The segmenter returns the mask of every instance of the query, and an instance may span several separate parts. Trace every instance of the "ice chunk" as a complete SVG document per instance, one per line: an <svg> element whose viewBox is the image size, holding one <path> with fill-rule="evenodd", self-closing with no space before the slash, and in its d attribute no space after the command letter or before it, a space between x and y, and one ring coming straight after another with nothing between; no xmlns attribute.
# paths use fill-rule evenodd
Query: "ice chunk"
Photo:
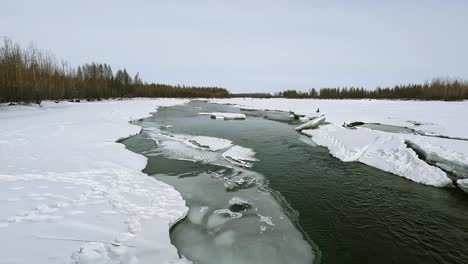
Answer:
<svg viewBox="0 0 468 264"><path fill-rule="evenodd" d="M429 163L441 168L445 171L450 173L457 178L468 178L468 153L462 153L468 149L468 141L454 140L443 138L430 138L411 135L406 136L406 144L425 160Z"/></svg>
<svg viewBox="0 0 468 264"><path fill-rule="evenodd" d="M186 138L193 142L194 142L200 146L209 148L211 150L215 151L223 149L229 147L233 145L232 141L231 141L227 139L219 138L204 136L190 136Z"/></svg>
<svg viewBox="0 0 468 264"><path fill-rule="evenodd" d="M174 135L168 135L152 130L151 139L160 141L159 148L145 154L149 156L154 156L163 155L169 158L188 161L197 162L199 161L207 163L211 163L227 167L231 167L231 164L243 167L252 167L251 161L258 161L254 157L255 153L252 149L243 147L236 145L232 146L233 144L230 140L204 136L196 136L176 134ZM224 152L215 152L229 147L233 146Z"/></svg>
<svg viewBox="0 0 468 264"><path fill-rule="evenodd" d="M465 192L468 193L468 179L461 179L457 181L458 186Z"/></svg>
<svg viewBox="0 0 468 264"><path fill-rule="evenodd" d="M246 119L246 115L241 113L237 113L219 112L212 112L210 113L198 113L201 115L208 115L212 118L216 119L231 120L241 120Z"/></svg>
<svg viewBox="0 0 468 264"><path fill-rule="evenodd" d="M352 129L347 129L330 124L315 130L303 130L302 132L311 136L316 143L329 149L330 153L337 158L343 161L358 161L385 171L387 171L417 182L438 187L451 186L452 182L442 170L436 167L431 166L424 161L420 159L414 151L406 146L404 138L398 134L394 134L362 128Z"/></svg>
<svg viewBox="0 0 468 264"><path fill-rule="evenodd" d="M298 131L305 129L312 129L316 128L320 125L324 123L326 119L325 116L321 116L321 117L316 118L309 121L295 128Z"/></svg>
<svg viewBox="0 0 468 264"><path fill-rule="evenodd" d="M223 157L230 162L237 165L247 167L251 167L252 165L248 162L251 161L256 161L258 160L254 157L255 153L252 149L243 147L236 145L231 148L222 154Z"/></svg>
<svg viewBox="0 0 468 264"><path fill-rule="evenodd" d="M304 123L314 119L318 118L318 116L306 115L307 116L299 117L299 121Z"/></svg>

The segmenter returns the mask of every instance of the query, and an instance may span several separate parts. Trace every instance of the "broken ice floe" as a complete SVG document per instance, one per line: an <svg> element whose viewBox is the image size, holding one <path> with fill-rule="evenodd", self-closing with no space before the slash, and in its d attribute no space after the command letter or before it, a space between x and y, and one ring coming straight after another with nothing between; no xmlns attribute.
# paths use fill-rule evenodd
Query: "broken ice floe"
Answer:
<svg viewBox="0 0 468 264"><path fill-rule="evenodd" d="M306 116L299 117L299 121L305 123L311 120L318 118L320 116L314 115L315 116L309 115L304 115Z"/></svg>
<svg viewBox="0 0 468 264"><path fill-rule="evenodd" d="M151 139L160 142L159 147L146 154L148 155L163 155L175 159L200 162L212 163L223 166L227 165L222 160L228 161L232 165L243 167L251 167L253 162L258 160L255 157L255 153L252 149L233 144L230 140L219 138L204 136L195 136L183 134L165 134L157 130L154 129L150 130L146 130Z"/></svg>
<svg viewBox="0 0 468 264"><path fill-rule="evenodd" d="M379 169L399 175L416 182L439 187L452 186L452 182L442 170L436 167L431 166L424 161L420 159L414 151L406 146L404 138L398 135L362 128L351 130L330 124L322 127L316 130L303 130L302 132L311 136L316 143L327 148L333 156L345 162L354 161L358 161Z"/></svg>
<svg viewBox="0 0 468 264"><path fill-rule="evenodd" d="M252 176L248 175L250 176L244 176L240 178L235 177L231 179L227 179L224 184L225 187L227 191L235 191L239 189L244 189L249 188L256 185L258 183L257 178L257 177Z"/></svg>
<svg viewBox="0 0 468 264"><path fill-rule="evenodd" d="M419 141L415 138L416 139L408 139L404 142L408 147L412 149L417 153L419 157L427 162L432 165L440 168L449 174L456 179L461 179L468 178L468 157L462 154L452 150L449 150L441 146L436 146L427 142L420 140Z"/></svg>
<svg viewBox="0 0 468 264"><path fill-rule="evenodd" d="M258 160L254 157L255 153L252 149L243 147L236 145L235 145L222 154L222 157L229 161L230 162L236 165L246 167L250 167L252 166L251 162L256 161Z"/></svg>
<svg viewBox="0 0 468 264"><path fill-rule="evenodd" d="M316 128L320 125L324 123L326 119L325 116L320 116L322 117L315 118L295 128L298 132L299 131L306 129L312 129Z"/></svg>
<svg viewBox="0 0 468 264"><path fill-rule="evenodd" d="M462 180L457 180L457 184L464 192L468 193L468 179L460 179Z"/></svg>
<svg viewBox="0 0 468 264"><path fill-rule="evenodd" d="M212 118L214 119L229 120L242 120L246 119L246 115L241 113L236 113L218 112L212 112L210 113L198 113L201 115L208 115Z"/></svg>

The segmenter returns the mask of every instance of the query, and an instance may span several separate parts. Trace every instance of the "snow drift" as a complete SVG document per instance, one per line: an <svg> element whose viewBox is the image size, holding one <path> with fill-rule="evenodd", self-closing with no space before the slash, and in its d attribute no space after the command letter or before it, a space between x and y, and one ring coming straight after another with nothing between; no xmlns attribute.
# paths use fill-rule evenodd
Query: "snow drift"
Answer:
<svg viewBox="0 0 468 264"><path fill-rule="evenodd" d="M60 103L44 102L42 106L0 106L0 225L1 263L155 263L181 263L187 260L179 258L176 248L170 244L169 228L188 213L185 202L174 188L142 173L146 161L144 157L126 150L124 146L114 142L119 139L140 132L140 127L129 124L129 120L142 118L155 111L158 106L168 106L186 102L172 99L156 100L137 99L132 100L85 103Z"/></svg>

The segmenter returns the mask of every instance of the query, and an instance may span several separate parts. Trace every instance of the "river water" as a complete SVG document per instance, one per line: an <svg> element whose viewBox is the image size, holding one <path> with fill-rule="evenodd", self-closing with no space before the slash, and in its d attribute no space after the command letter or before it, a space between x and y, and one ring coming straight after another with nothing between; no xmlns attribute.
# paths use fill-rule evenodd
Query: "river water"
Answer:
<svg viewBox="0 0 468 264"><path fill-rule="evenodd" d="M317 146L308 138L296 132L286 113L270 111L244 111L248 119L240 121L227 121L211 119L199 112L242 112L229 106L193 101L186 105L161 108L151 117L133 123L143 127L143 133L122 141L128 148L149 158L144 172L175 187L184 197L190 210L187 218L173 227L170 238L181 254L197 263L424 263L468 263L468 199L460 190L425 186L356 162L344 163L332 157L326 149ZM225 148L226 141L219 141L222 147L209 150L190 136L204 136L230 140L232 145ZM242 153L247 156L246 160L231 160L222 155L234 144Z"/></svg>

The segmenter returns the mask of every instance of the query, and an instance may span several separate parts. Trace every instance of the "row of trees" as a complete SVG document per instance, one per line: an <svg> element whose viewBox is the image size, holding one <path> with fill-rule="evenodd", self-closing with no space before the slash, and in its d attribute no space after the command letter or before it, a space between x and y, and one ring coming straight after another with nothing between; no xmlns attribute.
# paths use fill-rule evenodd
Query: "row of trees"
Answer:
<svg viewBox="0 0 468 264"><path fill-rule="evenodd" d="M378 87L374 90L369 90L362 88L357 88L353 87L349 88L323 88L319 90L313 89L306 92L303 91L289 90L281 92L276 96L288 98L309 98L332 99L357 99L361 98L384 99L407 99L430 100L444 100L448 101L459 100L464 100L468 99L468 82L459 80L441 79L435 79L433 81L422 84L397 85L393 87L388 87L384 88Z"/></svg>
<svg viewBox="0 0 468 264"><path fill-rule="evenodd" d="M33 47L24 50L17 44L6 38L0 46L0 102L39 102L44 99L57 100L77 98L82 98L90 100L99 100L105 98L130 97L224 97L256 97L267 98L272 96L264 93L248 94L230 94L226 89L214 87L207 87L175 86L160 84L149 84L142 81L138 73L133 77L124 69L119 69L114 73L110 65L101 63L95 63L85 64L76 68L70 66L67 62L58 60L54 55L39 50ZM313 89L306 92L293 90L281 92L275 96L290 98L311 98L334 99L358 98L393 99L446 100L461 100L468 99L468 81L436 79L422 84L397 85L393 87L377 88L373 90L353 87L347 88L323 88L319 90Z"/></svg>
<svg viewBox="0 0 468 264"><path fill-rule="evenodd" d="M76 68L72 67L65 61L60 61L53 55L35 48L23 49L17 44L5 38L0 47L0 102L33 102L38 103L45 99L57 100L77 98L82 98L90 100L98 100L106 98L127 97L225 97L230 95L226 89L214 87L191 87L144 83L138 73L133 77L124 69L119 69L114 73L110 65L101 63L92 63L83 65Z"/></svg>

